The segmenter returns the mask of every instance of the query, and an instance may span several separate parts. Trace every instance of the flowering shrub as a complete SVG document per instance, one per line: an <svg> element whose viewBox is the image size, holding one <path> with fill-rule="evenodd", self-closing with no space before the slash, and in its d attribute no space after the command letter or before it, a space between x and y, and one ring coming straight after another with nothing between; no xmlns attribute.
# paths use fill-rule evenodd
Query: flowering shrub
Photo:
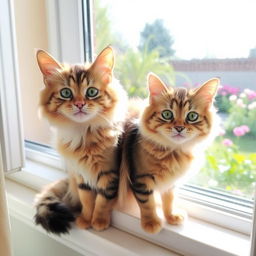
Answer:
<svg viewBox="0 0 256 256"><path fill-rule="evenodd" d="M218 90L218 94L216 97L216 105L219 111L222 112L228 112L231 106L229 99L229 96L235 95L235 96L239 94L240 90L240 89L233 87L229 85L224 85Z"/></svg>
<svg viewBox="0 0 256 256"><path fill-rule="evenodd" d="M238 95L240 91L240 89L236 87L233 87L229 85L221 85L223 86L219 89L218 94L222 96Z"/></svg>
<svg viewBox="0 0 256 256"><path fill-rule="evenodd" d="M228 146L228 147L233 145L233 144L232 140L228 139L224 139L222 142L223 145Z"/></svg>
<svg viewBox="0 0 256 256"><path fill-rule="evenodd" d="M239 148L231 139L225 138L220 137L216 143L206 152L206 161L205 165L201 171L197 176L195 183L213 188L223 189L229 191L238 195L246 195L251 198L253 194L256 178L256 153L252 153L246 154L241 152Z"/></svg>
<svg viewBox="0 0 256 256"><path fill-rule="evenodd" d="M248 89L242 91L236 90L231 90L231 87L223 87L219 92L218 97L221 98L221 104L225 104L228 115L224 115L223 122L223 128L220 132L218 137L212 147L207 150L206 155L206 161L205 165L194 181L195 184L206 186L213 188L221 188L227 191L252 198L253 192L255 188L256 176L256 93L255 91ZM220 101L216 103L217 108L221 109Z"/></svg>
<svg viewBox="0 0 256 256"><path fill-rule="evenodd" d="M246 126L248 131L244 132L246 133L250 133L252 135L256 136L256 92L249 89L245 89L243 92L238 95L236 94L231 95L228 97L229 103L229 111L228 109L229 114L228 118L225 123L225 128L226 128L228 132L234 132L235 135L238 136L244 135L242 131L244 126ZM240 135L236 135L240 133L242 134Z"/></svg>
<svg viewBox="0 0 256 256"><path fill-rule="evenodd" d="M244 136L246 133L250 132L250 128L246 125L241 125L243 126L235 127L233 130L234 135L240 137L240 136Z"/></svg>

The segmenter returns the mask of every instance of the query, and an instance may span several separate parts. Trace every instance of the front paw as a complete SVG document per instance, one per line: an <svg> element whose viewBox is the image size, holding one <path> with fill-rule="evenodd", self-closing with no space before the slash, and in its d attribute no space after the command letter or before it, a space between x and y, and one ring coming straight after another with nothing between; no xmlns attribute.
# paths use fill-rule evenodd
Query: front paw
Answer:
<svg viewBox="0 0 256 256"><path fill-rule="evenodd" d="M168 224L175 225L179 225L183 224L184 220L185 220L185 216L182 214L172 214L168 216L166 216L166 220Z"/></svg>
<svg viewBox="0 0 256 256"><path fill-rule="evenodd" d="M162 228L162 224L160 219L157 217L158 218L142 219L141 224L143 229L147 232L152 234L156 234L156 233L160 232L161 228Z"/></svg>
<svg viewBox="0 0 256 256"><path fill-rule="evenodd" d="M92 226L94 230L100 231L104 230L108 228L110 224L110 218L102 217L95 217L97 218L93 218L92 222Z"/></svg>
<svg viewBox="0 0 256 256"><path fill-rule="evenodd" d="M83 219L85 218L81 215L77 217L75 221L76 226L81 229L89 229L91 226L91 220L89 220Z"/></svg>

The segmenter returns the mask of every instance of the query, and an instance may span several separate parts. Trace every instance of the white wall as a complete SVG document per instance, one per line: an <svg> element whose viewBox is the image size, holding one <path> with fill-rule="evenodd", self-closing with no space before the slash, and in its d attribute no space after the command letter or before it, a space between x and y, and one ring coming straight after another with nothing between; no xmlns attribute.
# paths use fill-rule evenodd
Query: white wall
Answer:
<svg viewBox="0 0 256 256"><path fill-rule="evenodd" d="M22 115L25 139L34 141L45 144L50 144L50 132L47 123L43 120L39 120L38 114L39 92L44 87L43 80L36 61L35 53L35 49L41 48L47 51L48 49L48 36L47 25L46 6L44 0L28 0L24 1L20 0L14 0L14 19L15 19L18 59L20 79L20 86L22 109Z"/></svg>

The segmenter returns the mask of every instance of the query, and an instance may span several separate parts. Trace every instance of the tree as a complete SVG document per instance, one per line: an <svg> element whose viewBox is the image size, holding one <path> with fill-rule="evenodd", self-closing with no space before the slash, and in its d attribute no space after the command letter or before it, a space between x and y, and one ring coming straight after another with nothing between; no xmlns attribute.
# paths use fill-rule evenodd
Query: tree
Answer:
<svg viewBox="0 0 256 256"><path fill-rule="evenodd" d="M159 52L157 49L153 49L149 52L146 44L144 49L140 51L131 49L129 49L117 59L117 63L116 67L115 72L120 80L121 84L125 87L130 97L131 96L135 96L146 97L148 94L146 83L146 77L149 72L153 72L159 76L166 84L170 85L175 85L175 78L176 74L172 66L169 62L159 58Z"/></svg>
<svg viewBox="0 0 256 256"><path fill-rule="evenodd" d="M156 19L152 24L146 24L143 31L141 32L141 36L139 48L140 50L144 49L146 44L148 45L148 50L151 51L155 49L157 49L159 52L160 57L165 57L169 58L174 55L175 51L172 48L174 41L171 36L169 30L164 26L164 22L160 19Z"/></svg>

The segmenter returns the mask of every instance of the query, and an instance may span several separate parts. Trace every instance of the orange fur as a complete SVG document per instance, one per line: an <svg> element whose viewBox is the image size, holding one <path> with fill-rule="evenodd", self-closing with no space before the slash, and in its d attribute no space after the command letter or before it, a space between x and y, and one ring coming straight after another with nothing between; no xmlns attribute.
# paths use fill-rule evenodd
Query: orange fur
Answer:
<svg viewBox="0 0 256 256"><path fill-rule="evenodd" d="M75 178L76 186L79 188L77 193L80 199L82 206L81 214L76 221L77 225L82 228L88 228L92 225L97 230L101 230L107 228L110 222L110 215L115 199L117 192L114 190L119 176L118 141L123 129L123 124L126 114L126 93L118 82L113 76L114 60L113 51L111 47L106 47L98 56L92 64L80 65L75 65L61 64L48 54L41 50L38 51L37 56L39 66L44 78L45 88L41 91L39 104L41 114L49 121L51 126L55 129L55 142L57 150L65 160L68 169Z"/></svg>
<svg viewBox="0 0 256 256"><path fill-rule="evenodd" d="M210 80L198 89L190 90L179 88L168 88L157 76L150 74L148 80L150 95L148 102L141 114L138 123L138 128L136 128L136 124L127 126L124 142L124 149L121 167L122 182L128 181L129 185L127 184L120 188L120 198L122 198L122 193L127 193L128 187L131 186L141 211L141 222L143 229L150 233L156 233L160 231L161 227L161 223L156 214L153 192L157 189L162 195L163 210L168 223L173 224L179 224L184 220L182 216L174 214L172 209L173 197L173 188L181 178L187 174L192 165L200 156L196 149L205 150L203 144L207 145L208 138L211 138L215 131L215 111L212 105L217 89L219 81L215 79Z"/></svg>

